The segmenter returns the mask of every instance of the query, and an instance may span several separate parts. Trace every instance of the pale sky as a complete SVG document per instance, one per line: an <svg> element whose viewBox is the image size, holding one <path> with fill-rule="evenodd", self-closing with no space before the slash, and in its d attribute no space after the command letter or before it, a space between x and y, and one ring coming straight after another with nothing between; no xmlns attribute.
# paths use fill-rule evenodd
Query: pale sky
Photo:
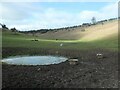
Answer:
<svg viewBox="0 0 120 90"><path fill-rule="evenodd" d="M0 5L0 14L1 18L0 19L0 23L6 24L9 27L7 28L11 28L15 27L19 30L23 31L28 30L32 30L50 28L58 28L70 26L79 25L83 23L91 22L91 18L95 16L97 21L100 20L112 18L118 17L118 3L117 1L115 2L1 2Z"/></svg>

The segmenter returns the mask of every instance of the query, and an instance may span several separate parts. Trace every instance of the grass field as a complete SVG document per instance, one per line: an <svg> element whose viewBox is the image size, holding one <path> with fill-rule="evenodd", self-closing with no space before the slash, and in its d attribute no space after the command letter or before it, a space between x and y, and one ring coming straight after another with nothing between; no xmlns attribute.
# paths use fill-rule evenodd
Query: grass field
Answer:
<svg viewBox="0 0 120 90"><path fill-rule="evenodd" d="M36 37L34 37L39 40L37 41L32 41L34 38L32 35L21 34L21 33L14 34L14 32L8 31L3 31L2 34L2 43L3 53L5 48L13 48L13 52L14 51L14 47L17 48L17 47L20 48L39 49L45 49L66 50L88 50L97 49L114 50L118 50L118 34L117 25L117 21L113 21L115 22L104 23L106 24L104 26L98 25L93 26L86 28L86 31L85 31L83 36L83 33L81 38L75 40L71 40L71 39L68 40L64 39L60 39L56 41L55 39L46 39L48 38L41 39L41 35ZM76 30L76 32L80 32L80 37L81 36L81 32L82 34L83 32L78 31L80 30ZM64 46L60 46L61 42L63 45ZM60 32L59 37L61 34ZM24 53L27 51L22 52ZM52 34L48 35L51 36L51 35ZM47 37L47 32L46 35ZM110 27L111 25L111 29ZM62 30L61 32L63 32ZM74 39L74 37L72 38ZM70 31L69 32L70 34ZM73 34L73 31L72 32ZM4 54L3 55L4 57Z"/></svg>
<svg viewBox="0 0 120 90"><path fill-rule="evenodd" d="M80 39L74 40L64 40L60 39L56 41L55 39L42 39L39 37L35 37L39 40L38 42L30 41L34 38L33 36L17 33L19 34L15 34L9 31L4 31L3 34L3 39L2 37L3 43L3 47L22 47L26 46L31 47L38 47L59 48L59 44L62 43L66 45L61 48L65 48L64 47L66 48L72 46L70 47L80 49L84 48L88 48L88 46L98 47L98 48L101 47L105 47L107 42L109 44L108 47L109 48L117 48L118 43L117 42L118 38L116 37L118 37L117 26L115 27L115 25L113 26L116 28L112 29L110 27L110 30L105 28L106 29L101 30L101 31L97 29L92 31L91 30L91 29L86 31L83 38L82 36ZM99 27L97 26L96 26L97 28ZM116 22L115 23L116 25ZM94 27L95 29L95 26ZM47 37L47 34L46 35Z"/></svg>

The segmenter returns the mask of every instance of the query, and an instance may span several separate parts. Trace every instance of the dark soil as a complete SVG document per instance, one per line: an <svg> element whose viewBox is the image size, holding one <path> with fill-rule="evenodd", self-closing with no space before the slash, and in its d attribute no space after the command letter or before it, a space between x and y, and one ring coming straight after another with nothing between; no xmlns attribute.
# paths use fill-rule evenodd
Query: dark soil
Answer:
<svg viewBox="0 0 120 90"><path fill-rule="evenodd" d="M2 67L2 87L5 88L118 88L118 53L116 52L104 51L100 50L102 51L97 50L99 51L79 52L77 55L77 56L79 60L77 65L70 65L68 62L68 61L58 64L54 65L47 65L39 66L41 65L33 66L28 66L22 65L24 66L16 65L11 65L3 64ZM99 60L96 56L96 55L98 52L103 53L105 57L106 58L100 59Z"/></svg>

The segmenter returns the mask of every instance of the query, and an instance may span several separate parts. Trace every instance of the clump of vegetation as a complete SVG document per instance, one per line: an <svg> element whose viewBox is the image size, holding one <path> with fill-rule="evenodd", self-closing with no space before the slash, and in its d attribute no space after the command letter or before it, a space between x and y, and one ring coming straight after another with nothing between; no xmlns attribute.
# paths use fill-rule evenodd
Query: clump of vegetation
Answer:
<svg viewBox="0 0 120 90"><path fill-rule="evenodd" d="M1 24L0 22L0 24L2 27L2 29L8 29L8 28L5 24Z"/></svg>
<svg viewBox="0 0 120 90"><path fill-rule="evenodd" d="M15 27L10 29L13 33L14 31L14 34L18 34L16 33L18 32L16 28Z"/></svg>

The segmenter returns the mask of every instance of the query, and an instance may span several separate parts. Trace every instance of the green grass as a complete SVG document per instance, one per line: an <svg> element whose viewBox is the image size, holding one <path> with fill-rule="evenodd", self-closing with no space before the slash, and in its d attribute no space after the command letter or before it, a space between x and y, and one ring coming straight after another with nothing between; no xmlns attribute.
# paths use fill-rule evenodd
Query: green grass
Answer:
<svg viewBox="0 0 120 90"><path fill-rule="evenodd" d="M47 40L41 39L38 37L36 38L40 41L31 41L35 38L32 36L31 36L23 34L14 34L13 32L5 31L2 34L2 47L3 51L1 55L0 53L0 57L2 54L2 58L9 57L9 56L24 55L56 55L56 54L56 50L57 51L61 52L58 54L57 55L61 55L63 56L65 55L71 57L69 56L74 56L79 55L77 54L81 51L87 51L85 52L91 51L91 52L95 50L96 52L96 50L100 51L101 50L118 51L118 40L117 36L113 36L109 38L104 39L95 41L87 42L76 40L57 40L59 41L53 40ZM61 48L60 44L63 43L63 45Z"/></svg>
<svg viewBox="0 0 120 90"><path fill-rule="evenodd" d="M117 36L115 36L108 38L100 40L95 41L87 42L76 40L57 40L59 41L53 40L48 40L40 39L39 37L35 37L40 41L33 41L31 40L35 38L32 36L27 35L23 34L15 34L11 32L5 31L3 32L2 43L3 41L2 46L5 47L20 47L25 48L23 47L34 48L49 48L53 49L51 48L56 49L81 49L79 50L93 49L100 48L114 50L118 50L118 40ZM62 42L63 44L63 45L61 48L60 45Z"/></svg>

